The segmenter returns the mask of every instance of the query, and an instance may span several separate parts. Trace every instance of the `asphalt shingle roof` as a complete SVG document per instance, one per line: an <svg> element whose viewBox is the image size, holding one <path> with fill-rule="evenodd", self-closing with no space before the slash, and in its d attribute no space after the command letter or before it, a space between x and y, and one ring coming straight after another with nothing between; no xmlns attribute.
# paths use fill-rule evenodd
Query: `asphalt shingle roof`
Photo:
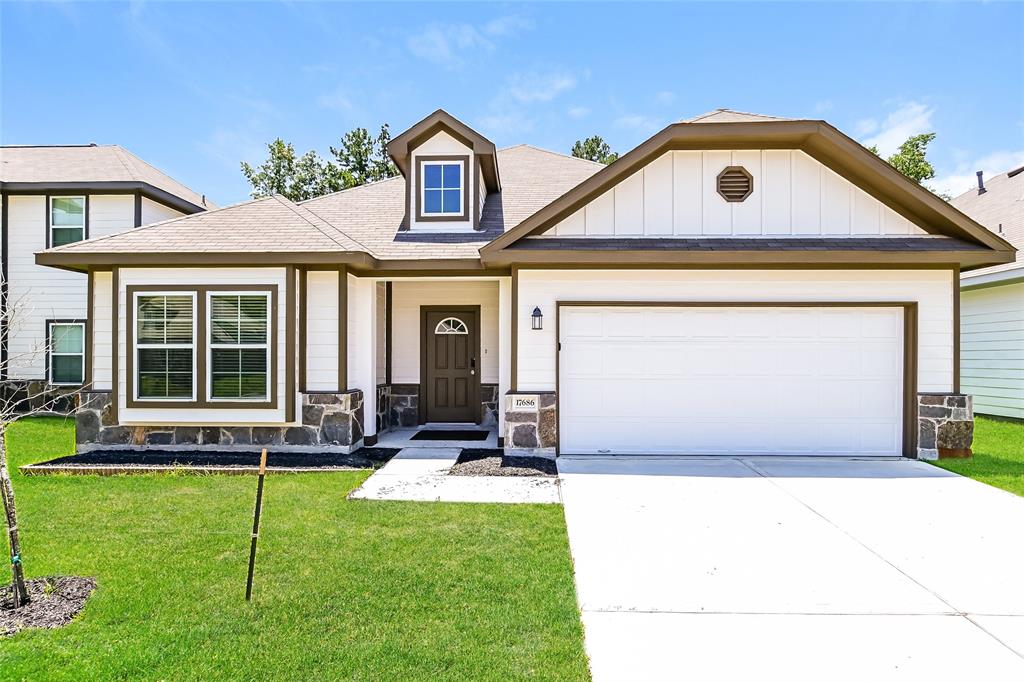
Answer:
<svg viewBox="0 0 1024 682"><path fill-rule="evenodd" d="M1024 168L997 175L985 181L986 192L979 194L976 187L952 199L950 203L956 208L987 228L1005 239L1018 249L1015 262L974 270L969 273L970 277L1024 267L1024 258L1021 254L1024 249Z"/></svg>
<svg viewBox="0 0 1024 682"><path fill-rule="evenodd" d="M0 181L5 183L114 182L120 181L143 182L181 198L197 206L209 208L216 208L210 201L118 145L56 145L52 146L0 146Z"/></svg>

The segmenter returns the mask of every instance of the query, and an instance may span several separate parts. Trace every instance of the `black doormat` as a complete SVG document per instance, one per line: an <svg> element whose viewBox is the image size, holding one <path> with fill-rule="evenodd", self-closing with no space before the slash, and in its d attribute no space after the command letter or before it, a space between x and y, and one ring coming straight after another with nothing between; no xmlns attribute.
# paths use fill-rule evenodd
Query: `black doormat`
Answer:
<svg viewBox="0 0 1024 682"><path fill-rule="evenodd" d="M489 431L473 430L438 430L424 429L417 432L410 440L452 441L485 441L489 435Z"/></svg>

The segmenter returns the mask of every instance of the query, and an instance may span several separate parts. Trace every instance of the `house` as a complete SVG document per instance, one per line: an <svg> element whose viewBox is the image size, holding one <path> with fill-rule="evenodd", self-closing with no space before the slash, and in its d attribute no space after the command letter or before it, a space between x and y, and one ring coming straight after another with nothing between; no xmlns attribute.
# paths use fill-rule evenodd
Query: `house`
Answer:
<svg viewBox="0 0 1024 682"><path fill-rule="evenodd" d="M14 311L5 317L0 330L4 390L19 395L43 396L50 387L80 387L86 375L87 275L38 266L33 255L40 250L104 236L149 223L195 213L212 207L204 198L117 145L0 146L0 217L2 221L2 298Z"/></svg>
<svg viewBox="0 0 1024 682"><path fill-rule="evenodd" d="M667 127L607 167L524 145L503 149L440 109L394 138L388 148L401 176L295 204L278 195L42 251L37 263L90 274L90 392L78 416L78 448L192 445L215 448L268 444L345 450L375 442L382 431L434 423L496 424L507 453L675 454L682 453L844 454L923 457L963 454L970 445L969 398L959 393L957 300L959 273L1013 261L1014 247L911 181L823 120L789 120L723 110Z"/></svg>
<svg viewBox="0 0 1024 682"><path fill-rule="evenodd" d="M973 395L975 413L1024 419L1024 262L1018 254L1016 261L970 271L961 274L961 369L963 390ZM951 200L952 205L1018 248L1024 246L1024 166L994 177L986 183L979 170L977 187Z"/></svg>

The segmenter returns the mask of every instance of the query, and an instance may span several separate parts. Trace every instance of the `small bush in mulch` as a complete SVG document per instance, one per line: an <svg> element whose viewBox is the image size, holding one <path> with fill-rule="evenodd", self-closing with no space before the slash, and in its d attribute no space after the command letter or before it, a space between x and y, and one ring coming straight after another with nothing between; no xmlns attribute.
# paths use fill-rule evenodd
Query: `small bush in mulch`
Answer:
<svg viewBox="0 0 1024 682"><path fill-rule="evenodd" d="M57 576L28 580L27 586L31 602L18 609L13 609L13 585L0 586L0 637L13 635L20 630L28 628L59 628L70 623L82 608L90 595L96 587L96 581L91 578Z"/></svg>
<svg viewBox="0 0 1024 682"><path fill-rule="evenodd" d="M519 476L552 477L557 475L556 463L550 459L539 457L505 457L502 449L463 449L456 463L449 471L449 475L464 476Z"/></svg>
<svg viewBox="0 0 1024 682"><path fill-rule="evenodd" d="M260 451L215 451L182 449L178 450L97 450L58 458L40 463L46 465L152 467L259 467ZM360 449L350 454L323 452L280 452L268 451L268 467L325 469L342 468L377 468L400 451L392 448L368 448Z"/></svg>

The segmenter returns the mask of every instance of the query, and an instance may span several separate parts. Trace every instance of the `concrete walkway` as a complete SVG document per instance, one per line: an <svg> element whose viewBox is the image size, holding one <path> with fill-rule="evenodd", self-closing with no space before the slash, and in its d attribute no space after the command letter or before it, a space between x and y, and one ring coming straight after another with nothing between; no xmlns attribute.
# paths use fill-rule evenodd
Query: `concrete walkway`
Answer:
<svg viewBox="0 0 1024 682"><path fill-rule="evenodd" d="M562 493L591 668L595 680L814 680L900 680L955 681L1024 680L1024 499L917 461L801 458L636 459L560 457Z"/></svg>
<svg viewBox="0 0 1024 682"><path fill-rule="evenodd" d="M348 495L351 499L458 502L521 503L559 503L558 478L550 477L451 476L447 473L457 460L462 448L417 446L403 449L384 466L369 477L362 486Z"/></svg>

